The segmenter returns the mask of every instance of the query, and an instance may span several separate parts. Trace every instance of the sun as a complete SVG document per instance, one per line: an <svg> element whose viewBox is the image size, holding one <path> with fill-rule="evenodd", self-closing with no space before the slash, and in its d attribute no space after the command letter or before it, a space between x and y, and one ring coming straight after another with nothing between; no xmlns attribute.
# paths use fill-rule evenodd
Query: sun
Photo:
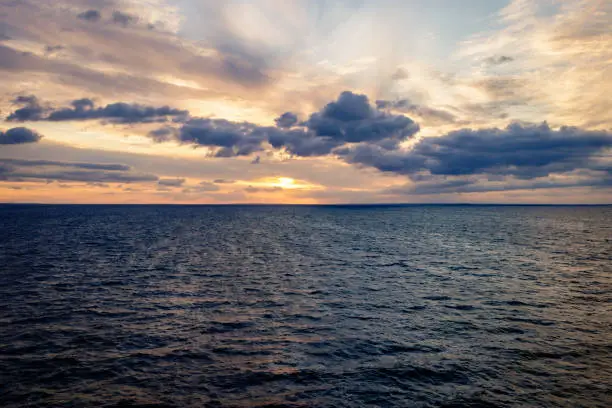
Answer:
<svg viewBox="0 0 612 408"><path fill-rule="evenodd" d="M309 183L303 180L295 179L291 177L277 176L272 177L268 177L252 181L244 182L249 185L257 187L266 188L273 188L285 190L309 190L318 189L322 186L315 184Z"/></svg>
<svg viewBox="0 0 612 408"><path fill-rule="evenodd" d="M285 188L291 188L295 187L295 181L293 178L287 177L278 177L275 184L280 187Z"/></svg>

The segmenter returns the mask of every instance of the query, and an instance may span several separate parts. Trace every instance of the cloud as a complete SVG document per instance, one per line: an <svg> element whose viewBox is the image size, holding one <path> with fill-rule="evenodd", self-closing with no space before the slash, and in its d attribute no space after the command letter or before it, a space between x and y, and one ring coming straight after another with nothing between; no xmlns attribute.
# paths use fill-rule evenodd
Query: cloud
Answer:
<svg viewBox="0 0 612 408"><path fill-rule="evenodd" d="M56 51L60 51L64 49L65 47L61 45L53 45L55 46L50 45L46 45L45 48L45 53L48 54L52 54L56 52Z"/></svg>
<svg viewBox="0 0 612 408"><path fill-rule="evenodd" d="M126 165L120 164L88 163L78 162L64 162L48 160L34 160L12 159L0 159L0 163L3 163L17 166L28 167L34 167L47 166L76 168L94 170L123 171L127 171L131 170L131 167Z"/></svg>
<svg viewBox="0 0 612 408"><path fill-rule="evenodd" d="M608 80L610 60L612 56L612 38L610 31L612 3L608 1L594 0L565 0L550 7L549 2L539 1L512 0L498 14L500 30L484 31L461 43L458 56L471 60L473 64L472 76L493 81L499 76L496 70L483 70L482 62L507 65L512 57L512 76L522 85L512 98L513 106L505 105L507 112L513 118L531 121L547 120L552 123L573 125L593 129L609 129L612 125L612 102L608 96L612 91L612 82ZM507 102L508 92L512 92L512 87L506 87L501 93L487 95L485 102ZM485 113L481 120L486 121L490 116Z"/></svg>
<svg viewBox="0 0 612 408"><path fill-rule="evenodd" d="M428 122L438 124L453 123L457 120L456 116L449 112L442 110L424 106L412 103L409 99L400 99L395 101L383 100L377 100L376 105L378 109L387 110L393 110L405 113L416 115Z"/></svg>
<svg viewBox="0 0 612 408"><path fill-rule="evenodd" d="M401 115L394 115L379 110L371 106L367 96L346 91L341 93L337 100L329 103L321 111L313 113L303 125L305 129L293 129L289 131L280 131L270 132L269 142L276 148L283 147L289 152L298 156L315 156L329 154L336 148L348 143L376 143L388 149L395 148L401 142L415 135L419 130L419 126L408 117Z"/></svg>
<svg viewBox="0 0 612 408"><path fill-rule="evenodd" d="M162 186L171 187L179 187L183 185L185 181L185 179L181 178L177 178L175 179L161 179L158 181L158 185Z"/></svg>
<svg viewBox="0 0 612 408"><path fill-rule="evenodd" d="M44 112L44 109L41 104L37 97L33 95L23 95L19 96L12 100L12 104L24 106L18 109L13 112L7 117L7 121L23 122L24 121L33 121L40 120Z"/></svg>
<svg viewBox="0 0 612 408"><path fill-rule="evenodd" d="M219 191L220 187L213 183L206 181L204 181L199 183L199 184L195 186L191 186L181 191L184 193L195 193L210 192Z"/></svg>
<svg viewBox="0 0 612 408"><path fill-rule="evenodd" d="M514 58L509 56L501 55L502 56L494 57L496 56L489 57L485 59L485 62L490 65L500 65L514 61Z"/></svg>
<svg viewBox="0 0 612 408"><path fill-rule="evenodd" d="M395 81L399 81L402 80L407 79L410 77L408 73L405 69L401 68L399 68L391 75L391 79Z"/></svg>
<svg viewBox="0 0 612 408"><path fill-rule="evenodd" d="M306 124L307 128L312 131L318 136L329 137L342 142L354 143L379 141L387 139L402 141L418 132L419 128L417 124L408 117L401 115L392 115L372 108L366 95L356 94L346 90L339 96L337 100L326 105L322 111L312 114Z"/></svg>
<svg viewBox="0 0 612 408"><path fill-rule="evenodd" d="M434 174L470 174L489 173L508 174L529 178L552 173L570 171L581 168L588 168L592 163L595 155L612 146L612 133L600 131L587 131L572 127L563 127L555 131L545 123L538 125L523 125L514 122L505 129L489 129L477 130L465 129L452 132L441 138L425 138L415 149L415 153L427 158L429 170Z"/></svg>
<svg viewBox="0 0 612 408"><path fill-rule="evenodd" d="M543 178L531 180L517 180L513 178L506 178L499 180L487 180L467 178L463 177L450 179L444 178L416 184L404 187L389 189L388 192L393 194L422 195L454 194L461 193L480 193L506 191L529 190L573 188L595 187L604 188L612 188L612 176L605 176L603 177L585 177L554 179Z"/></svg>
<svg viewBox="0 0 612 408"><path fill-rule="evenodd" d="M410 150L401 149L400 145L414 136L420 127L410 118L388 112L397 109L415 109L408 99L393 101L378 100L373 107L366 96L347 91L302 122L297 123L297 116L281 115L296 122L290 126L282 120L277 121L278 126L261 126L248 122L236 122L223 119L182 117L174 121L177 127L167 125L150 133L152 139L158 142L171 140L183 144L216 148L211 154L216 157L247 156L270 147L303 157L313 157L333 155L348 163L408 177L421 186L412 190L416 194L424 194L428 191L483 191L487 188L498 189L505 183L523 188L527 180L533 180L534 188L545 188L547 181L541 178L584 170L592 172L582 185L597 185L594 180L601 179L612 172L608 153L612 146L612 134L604 131L591 131L573 127L551 128L546 122L538 125L515 122L505 128L463 129L450 132L442 136L423 138L413 144ZM129 109L117 110L126 114L114 114L113 104L97 109L91 99L80 99L72 101L72 108L52 111L44 117L51 121L54 116L99 118L112 117L133 122L169 113L168 108L153 108L139 107L136 115ZM161 186L181 186L185 179L162 179L157 183ZM22 97L21 103L37 104L37 100L32 97ZM473 181L471 176L484 176L487 182ZM440 180L424 179L423 175L444 178ZM491 184L493 177L501 177L502 181ZM575 184L551 183L560 186ZM129 170L129 169L100 169L99 170ZM259 163L257 157L250 162Z"/></svg>
<svg viewBox="0 0 612 408"><path fill-rule="evenodd" d="M280 175L298 180L304 180L305 184L325 186L329 189L329 196L321 201L332 202L340 200L340 194L334 199L334 193L346 188L359 190L361 198L376 202L382 199L376 194L380 188L388 185L388 180L396 180L397 185L403 181L403 177L382 176L374 169L361 169L356 166L350 166L341 161L330 157L316 158L305 158L297 160L277 159L273 155L260 165L251 165L249 160L205 159L206 152L193 151L189 156L179 155L161 155L144 152L136 153L129 149L125 150L95 149L84 147L75 147L51 142L10 146L5 149L0 149L0 157L15 159L35 160L41 158L63 162L104 163L121 163L132 167L132 172L161 175L165 178L184 178L188 180L207 180L219 185L221 191L205 196L209 199L220 202L237 201L250 201L242 189L248 185L237 181L242 180L257 180ZM309 201L307 191L316 191L303 189L303 194L299 198L295 192L302 189L295 189L291 191L291 198ZM77 202L90 201L91 196L85 194L74 197ZM199 199L200 195L195 194L184 198L186 200ZM148 188L152 191L159 187L154 183L148 183ZM192 187L192 183L185 182L184 188ZM167 152L169 146L158 146ZM142 200L150 202L150 197ZM177 189L171 189L173 195ZM48 193L40 191L44 195Z"/></svg>
<svg viewBox="0 0 612 408"><path fill-rule="evenodd" d="M394 149L402 142L415 135L420 127L408 117L401 115L395 115L381 111L371 106L367 96L346 91L341 93L337 100L329 103L320 111L312 114L307 121L297 124L297 115L287 112L277 119L277 127L261 126L247 122L234 122L223 119L203 118L187 118L179 129L165 126L149 133L150 138L158 142L174 140L180 143L220 148L214 153L216 157L246 156L263 149L262 144L267 141L274 149L284 149L292 155L306 157L330 155L333 150L346 144L363 143L373 143L385 149Z"/></svg>
<svg viewBox="0 0 612 408"><path fill-rule="evenodd" d="M415 173L425 167L425 159L419 156L404 151L383 149L379 146L362 144L354 147L338 149L334 152L339 156L343 158L347 163L368 167L372 167L380 171L405 175Z"/></svg>
<svg viewBox="0 0 612 408"><path fill-rule="evenodd" d="M219 147L215 154L216 157L246 156L263 149L262 143L267 142L277 149L284 149L291 154L304 157L330 155L335 148L352 143L374 143L386 149L396 148L399 143L411 137L418 132L419 126L407 116L385 113L371 106L367 96L346 91L341 93L337 100L329 103L320 111L312 114L307 121L296 126L297 116L288 111L276 120L277 127L261 126L246 122L234 122L223 119L199 118L188 118L181 127L177 129L166 126L148 133L150 137L157 142L172 140L185 144Z"/></svg>
<svg viewBox="0 0 612 408"><path fill-rule="evenodd" d="M330 137L319 137L312 133L299 129L293 129L288 131L278 130L274 130L270 131L268 141L274 148L279 149L283 148L293 155L304 157L321 156L330 154L332 150L343 143Z"/></svg>
<svg viewBox="0 0 612 408"><path fill-rule="evenodd" d="M454 176L484 174L511 176L523 179L529 179L546 176L555 173L565 173L580 169L595 169L606 168L606 164L599 163L596 156L612 148L612 133L601 131L589 131L571 127L563 127L557 130L551 129L547 124L533 125L514 123L503 129L494 128L477 130L465 129L451 132L443 136L422 139L409 151L387 151L375 146L360 146L339 152L347 162L374 167L382 171L411 175L424 171L434 175Z"/></svg>
<svg viewBox="0 0 612 408"><path fill-rule="evenodd" d="M13 77L5 81L13 84L15 78L24 82L31 81L31 73L37 73L55 89L69 87L100 93L106 96L130 93L141 96L151 95L203 97L223 97L230 95L246 96L251 88L259 91L273 84L273 79L281 73L280 69L273 69L268 65L272 62L271 53L264 54L261 47L240 45L241 39L229 34L223 39L227 44L218 44L215 36L195 41L177 35L178 22L172 23L175 8L155 1L157 7L145 7L141 1L110 1L86 2L97 8L80 10L79 18L75 18L75 2L68 0L45 2L34 0L19 0L16 4L0 2L0 13L3 17L2 31L16 40L0 48L0 79L8 71ZM34 54L25 55L21 52L37 45L42 49L47 44L62 44L67 51L58 57L48 58ZM170 78L179 78L195 86L177 86ZM150 30L151 25L160 26L167 24L168 29ZM136 14L141 15L142 24L135 24ZM100 24L107 16L109 24Z"/></svg>
<svg viewBox="0 0 612 408"><path fill-rule="evenodd" d="M216 154L217 157L224 157L245 156L257 151L261 150L261 143L266 139L266 135L269 128L265 127L260 127L251 123L243 122L234 122L223 119L197 118L191 118L185 122L183 126L175 132L175 137L178 142L197 145L220 147Z"/></svg>
<svg viewBox="0 0 612 408"><path fill-rule="evenodd" d="M16 171L8 175L4 174L1 176L6 180L42 179L60 181L85 182L120 183L143 182L152 182L157 180L157 176L142 174L130 174L119 172L93 171L52 171L37 173L23 173Z"/></svg>
<svg viewBox="0 0 612 408"><path fill-rule="evenodd" d="M202 191L217 191L220 189L219 188L215 183L207 182L209 181L204 181L199 183L197 188L201 190Z"/></svg>
<svg viewBox="0 0 612 408"><path fill-rule="evenodd" d="M17 127L4 131L0 131L0 145L22 144L29 143L35 143L41 140L43 136L35 131L24 127Z"/></svg>
<svg viewBox="0 0 612 408"><path fill-rule="evenodd" d="M86 98L75 100L71 102L72 107L52 110L45 116L43 116L43 109L35 96L24 96L16 98L14 103L23 103L25 107L17 110L9 115L7 121L69 121L92 120L104 120L114 123L130 124L135 123L144 123L165 121L168 116L183 116L189 113L184 110L175 109L168 106L156 107L120 102L109 104L103 107L96 107L95 103L92 99Z"/></svg>
<svg viewBox="0 0 612 408"><path fill-rule="evenodd" d="M262 192L274 192L281 191L284 189L283 188L279 186L261 188L263 187L256 187L249 185L248 187L244 188L244 191L250 194L254 194Z"/></svg>
<svg viewBox="0 0 612 408"><path fill-rule="evenodd" d="M126 26L137 21L137 17L133 15L119 11L114 11L112 15L112 20L114 23Z"/></svg>
<svg viewBox="0 0 612 408"><path fill-rule="evenodd" d="M101 13L97 10L89 9L91 10L88 10L78 14L77 17L80 19L91 22L96 22L100 21L101 17Z"/></svg>
<svg viewBox="0 0 612 408"><path fill-rule="evenodd" d="M7 181L36 181L41 180L82 182L91 183L120 183L143 182L153 182L159 179L157 176L150 174L133 172L129 166L118 164L61 162L57 161L41 160L7 159L0 159L0 180Z"/></svg>
<svg viewBox="0 0 612 408"><path fill-rule="evenodd" d="M99 71L87 66L70 62L65 59L53 59L45 58L29 53L21 52L8 46L0 45L0 71L26 82L28 73L47 75L51 86L66 86L77 88L80 92L84 90L114 97L118 94L124 94L144 96L151 95L163 95L167 97L208 97L215 96L216 92L179 86L168 83L154 78L149 75L140 74L136 69L127 69L112 73ZM88 52L80 57L86 59L93 58Z"/></svg>
<svg viewBox="0 0 612 408"><path fill-rule="evenodd" d="M275 119L276 126L282 128L290 128L295 125L296 125L298 121L298 116L291 112L285 112L279 117Z"/></svg>
<svg viewBox="0 0 612 408"><path fill-rule="evenodd" d="M114 10L111 15L110 22L121 25L125 27L137 21L138 17L134 15L117 10ZM89 22L98 22L102 20L102 14L99 10L91 9L85 11L78 14L77 15L78 18Z"/></svg>
<svg viewBox="0 0 612 408"><path fill-rule="evenodd" d="M337 100L327 104L319 115L324 118L337 120L343 122L349 122L368 119L374 116L374 113L366 95L360 94L355 94L349 91L346 91L341 93Z"/></svg>

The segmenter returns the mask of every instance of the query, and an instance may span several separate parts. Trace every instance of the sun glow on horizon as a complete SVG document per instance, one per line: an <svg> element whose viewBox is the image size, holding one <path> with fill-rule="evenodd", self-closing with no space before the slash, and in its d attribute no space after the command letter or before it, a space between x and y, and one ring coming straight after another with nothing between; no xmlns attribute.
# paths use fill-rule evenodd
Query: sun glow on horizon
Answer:
<svg viewBox="0 0 612 408"><path fill-rule="evenodd" d="M268 177L253 181L248 182L249 185L258 187L267 188L289 190L314 190L321 189L322 186L315 184L302 180L298 180L291 177L281 176L275 177Z"/></svg>

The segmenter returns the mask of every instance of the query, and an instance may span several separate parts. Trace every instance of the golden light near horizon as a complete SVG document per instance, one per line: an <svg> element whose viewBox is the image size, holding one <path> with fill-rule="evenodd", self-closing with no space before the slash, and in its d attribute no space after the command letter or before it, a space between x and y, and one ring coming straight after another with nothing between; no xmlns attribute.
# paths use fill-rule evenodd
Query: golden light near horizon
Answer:
<svg viewBox="0 0 612 408"><path fill-rule="evenodd" d="M294 179L289 177L279 177L277 181L277 182L280 187L287 188L294 188L296 187Z"/></svg>
<svg viewBox="0 0 612 408"><path fill-rule="evenodd" d="M271 189L296 190L315 190L323 188L322 186L293 178L285 176L278 176L274 177L268 177L242 183L255 187Z"/></svg>

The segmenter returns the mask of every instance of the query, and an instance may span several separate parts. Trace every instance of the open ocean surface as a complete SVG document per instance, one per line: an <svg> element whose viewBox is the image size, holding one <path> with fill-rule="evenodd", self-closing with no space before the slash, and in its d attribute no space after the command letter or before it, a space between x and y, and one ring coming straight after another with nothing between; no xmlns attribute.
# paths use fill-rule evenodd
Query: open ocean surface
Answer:
<svg viewBox="0 0 612 408"><path fill-rule="evenodd" d="M530 206L80 206L0 205L0 405L4 407L95 407L100 406L205 407L612 407L612 207Z"/></svg>

